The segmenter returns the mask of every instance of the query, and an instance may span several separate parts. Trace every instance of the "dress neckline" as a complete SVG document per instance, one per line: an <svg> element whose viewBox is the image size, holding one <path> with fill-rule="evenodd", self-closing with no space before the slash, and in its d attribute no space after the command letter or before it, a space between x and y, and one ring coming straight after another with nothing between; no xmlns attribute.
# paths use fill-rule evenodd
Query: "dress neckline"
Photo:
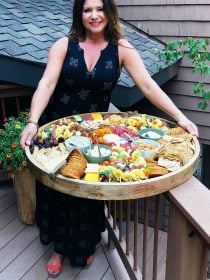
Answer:
<svg viewBox="0 0 210 280"><path fill-rule="evenodd" d="M102 53L106 51L109 47L110 46L110 42L108 42L104 49L103 48L100 52L100 54L96 62L92 68L90 69L88 69L87 64L85 58L85 53L84 49L80 46L79 40L77 43L79 48L83 53L83 59L86 69L88 73L92 73L93 71L96 67L100 61L101 59Z"/></svg>

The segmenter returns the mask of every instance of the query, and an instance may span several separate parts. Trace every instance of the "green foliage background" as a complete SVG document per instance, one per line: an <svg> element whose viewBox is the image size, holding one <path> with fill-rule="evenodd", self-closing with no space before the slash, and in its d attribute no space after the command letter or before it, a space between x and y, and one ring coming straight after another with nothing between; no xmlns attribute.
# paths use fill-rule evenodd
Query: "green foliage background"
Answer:
<svg viewBox="0 0 210 280"><path fill-rule="evenodd" d="M199 74L205 77L204 78L203 81L195 83L194 88L194 93L202 98L198 105L198 109L205 110L209 104L207 103L210 99L210 90L205 85L205 80L209 77L210 71L210 66L207 64L210 60L210 54L207 49L209 45L209 39L195 39L191 37L186 38L188 39L183 40L179 40L173 41L167 44L167 49L158 53L162 61L170 65L174 63L179 59L183 57L184 53L184 49L185 47L189 59L192 63L193 68L192 73L194 75ZM161 69L161 65L159 65L159 70Z"/></svg>
<svg viewBox="0 0 210 280"><path fill-rule="evenodd" d="M21 112L17 118L13 117L9 117L5 122L4 124L4 128L0 130L0 168L6 169L9 173L12 178L16 172L21 171L27 166L26 157L24 152L21 148L19 142L19 137L26 124L28 120L28 113L26 112Z"/></svg>

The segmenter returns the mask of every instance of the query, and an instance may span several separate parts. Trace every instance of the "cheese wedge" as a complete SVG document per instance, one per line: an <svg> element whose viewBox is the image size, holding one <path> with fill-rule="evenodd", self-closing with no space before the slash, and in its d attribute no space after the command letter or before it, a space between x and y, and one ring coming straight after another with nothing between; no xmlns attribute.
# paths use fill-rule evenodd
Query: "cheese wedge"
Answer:
<svg viewBox="0 0 210 280"><path fill-rule="evenodd" d="M85 181L98 182L99 180L99 173L97 172L88 172L87 174L86 172L84 179Z"/></svg>
<svg viewBox="0 0 210 280"><path fill-rule="evenodd" d="M91 113L91 116L93 120L103 120L102 114L101 113L95 112L96 113Z"/></svg>
<svg viewBox="0 0 210 280"><path fill-rule="evenodd" d="M94 182L98 182L99 180L99 164L89 163L88 163L86 167L84 180Z"/></svg>

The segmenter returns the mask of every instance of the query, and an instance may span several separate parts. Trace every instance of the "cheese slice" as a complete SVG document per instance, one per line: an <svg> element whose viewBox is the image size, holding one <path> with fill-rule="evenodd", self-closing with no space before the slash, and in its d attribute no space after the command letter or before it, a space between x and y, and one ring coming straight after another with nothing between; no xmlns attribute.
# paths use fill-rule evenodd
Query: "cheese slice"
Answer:
<svg viewBox="0 0 210 280"><path fill-rule="evenodd" d="M99 180L99 173L97 172L87 172L85 175L84 179L85 181L98 182Z"/></svg>
<svg viewBox="0 0 210 280"><path fill-rule="evenodd" d="M101 113L95 112L96 113L91 113L91 116L93 120L102 120L103 118Z"/></svg>
<svg viewBox="0 0 210 280"><path fill-rule="evenodd" d="M88 162L85 170L85 175L84 180L88 181L97 182L99 181L99 164L89 163Z"/></svg>

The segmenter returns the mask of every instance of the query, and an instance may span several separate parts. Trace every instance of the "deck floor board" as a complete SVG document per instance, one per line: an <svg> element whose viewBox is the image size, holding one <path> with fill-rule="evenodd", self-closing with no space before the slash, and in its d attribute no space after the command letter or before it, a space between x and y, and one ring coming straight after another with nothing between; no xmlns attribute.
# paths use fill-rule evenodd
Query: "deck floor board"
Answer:
<svg viewBox="0 0 210 280"><path fill-rule="evenodd" d="M0 280L46 280L50 279L45 269L45 266L53 250L52 245L45 246L40 243L38 229L36 225L25 225L19 222L17 215L17 207L16 203L15 192L13 188L5 188L0 187L0 268ZM96 251L94 261L91 267L88 269L75 268L70 266L68 259L64 260L63 270L61 274L57 279L62 280L68 279L71 280L87 280L91 279L98 280L129 280L129 277L124 267L116 250L108 247L108 235L105 231L102 235L102 240ZM158 253L158 261L160 265L158 275L158 280L163 280L165 269L165 263L167 234L159 230L159 239L160 245ZM151 280L153 240L153 228L148 227L147 244L147 259L148 265L147 280ZM142 265L143 233L143 225L138 223L138 242L139 268L141 269ZM131 220L130 227L130 243L131 251L133 251L133 236L134 224Z"/></svg>
<svg viewBox="0 0 210 280"><path fill-rule="evenodd" d="M1 230L6 226L13 220L16 218L17 218L17 205L15 201L11 206L4 210L0 215L0 230Z"/></svg>

